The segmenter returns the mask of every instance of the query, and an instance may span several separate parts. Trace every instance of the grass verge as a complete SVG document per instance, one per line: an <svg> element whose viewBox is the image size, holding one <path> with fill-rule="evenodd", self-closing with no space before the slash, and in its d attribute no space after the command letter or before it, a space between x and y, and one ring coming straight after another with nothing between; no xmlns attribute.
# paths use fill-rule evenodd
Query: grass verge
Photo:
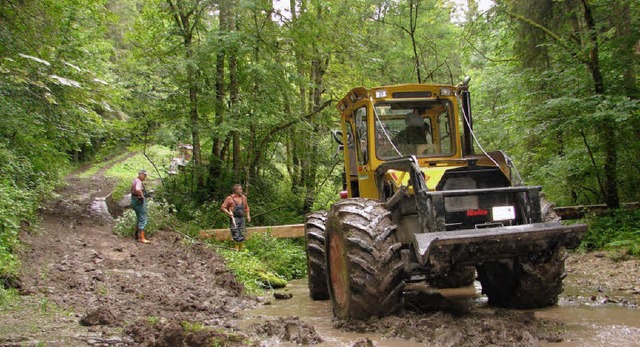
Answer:
<svg viewBox="0 0 640 347"><path fill-rule="evenodd" d="M237 278L245 287L249 293L260 294L266 289L279 288L286 286L287 281L294 279L306 277L306 256L302 240L294 239L280 239L267 234L253 236L246 241L244 251L233 250L233 242L218 243L218 253L225 258L227 265Z"/></svg>
<svg viewBox="0 0 640 347"><path fill-rule="evenodd" d="M640 256L640 210L633 211L625 210L615 210L610 215L593 218L588 220L589 230L581 242L580 249L586 251L604 250L615 251L623 254L635 256Z"/></svg>

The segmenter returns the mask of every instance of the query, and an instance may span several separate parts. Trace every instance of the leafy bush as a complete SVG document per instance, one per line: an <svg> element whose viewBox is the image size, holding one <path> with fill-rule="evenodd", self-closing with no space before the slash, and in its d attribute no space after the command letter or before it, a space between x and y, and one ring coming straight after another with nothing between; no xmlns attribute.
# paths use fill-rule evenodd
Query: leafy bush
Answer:
<svg viewBox="0 0 640 347"><path fill-rule="evenodd" d="M633 211L623 210L616 210L609 216L594 218L588 221L589 229L582 241L580 248L588 251L604 249L621 249L631 255L640 255L640 210Z"/></svg>
<svg viewBox="0 0 640 347"><path fill-rule="evenodd" d="M240 252L227 248L218 248L217 252L225 258L227 267L233 272L237 280L243 284L248 292L253 293L257 293L266 288L276 288L282 286L283 282L286 286L286 280L269 270L267 265L260 259L256 257L250 252L240 251Z"/></svg>
<svg viewBox="0 0 640 347"><path fill-rule="evenodd" d="M159 230L166 228L176 228L177 222L173 213L173 207L165 202L161 201L159 202L151 199L147 201L148 209L147 211L148 223L145 231L147 235L152 235ZM113 229L116 234L120 236L133 236L137 219L134 209L127 209L121 217L117 218Z"/></svg>
<svg viewBox="0 0 640 347"><path fill-rule="evenodd" d="M205 229L213 228L216 225L224 225L229 223L229 217L222 212L220 208L222 201L213 200L206 202L201 205L191 213L192 222L200 226Z"/></svg>
<svg viewBox="0 0 640 347"><path fill-rule="evenodd" d="M237 252L228 248L220 247L217 252L226 259L227 265L234 273L238 281L242 282L250 292L257 292L261 289L284 287L288 280L306 277L306 256L301 240L279 239L267 234L254 235L245 242L246 251ZM233 243L225 243L230 246Z"/></svg>
<svg viewBox="0 0 640 347"><path fill-rule="evenodd" d="M304 246L301 239L283 239L275 238L269 234L255 234L245 242L247 249L270 269L287 280L302 278L306 276L306 256Z"/></svg>
<svg viewBox="0 0 640 347"><path fill-rule="evenodd" d="M22 227L27 227L36 223L37 219L36 210L41 198L47 196L52 188L49 179L56 179L57 175L53 172L49 175L38 174L28 158L17 155L0 143L0 162L4 163L0 167L0 301L4 301L8 293L4 290L5 281L16 277L19 261L14 252L19 243L18 235Z"/></svg>

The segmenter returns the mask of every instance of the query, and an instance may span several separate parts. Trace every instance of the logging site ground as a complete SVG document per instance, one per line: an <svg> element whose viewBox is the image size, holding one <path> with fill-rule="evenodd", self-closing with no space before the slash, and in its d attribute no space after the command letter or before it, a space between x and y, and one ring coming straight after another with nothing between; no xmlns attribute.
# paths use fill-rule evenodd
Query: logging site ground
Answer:
<svg viewBox="0 0 640 347"><path fill-rule="evenodd" d="M277 292L267 291L260 295L248 295L213 247L197 241L187 240L178 231L164 230L153 235L151 244L141 244L128 237L119 237L113 231L113 219L94 204L113 190L116 182L104 176L104 168L87 177L74 173L66 177L66 184L41 212L41 224L34 230L21 233L23 247L19 253L22 266L16 286L20 294L17 300L0 310L0 346L285 346L304 345L337 346L640 346L640 260L620 258L608 253L570 253L566 263L567 275L558 306L535 310L509 310L489 307L476 286L449 290L406 306L403 311L393 316L361 322L334 320L329 301L312 301L309 297L305 280L296 280Z"/></svg>

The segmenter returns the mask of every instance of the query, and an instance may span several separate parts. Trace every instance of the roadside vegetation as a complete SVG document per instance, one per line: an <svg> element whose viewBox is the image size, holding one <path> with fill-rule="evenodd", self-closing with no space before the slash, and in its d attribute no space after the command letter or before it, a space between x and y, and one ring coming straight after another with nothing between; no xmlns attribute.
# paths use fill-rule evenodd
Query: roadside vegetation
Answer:
<svg viewBox="0 0 640 347"><path fill-rule="evenodd" d="M0 304L4 303L6 299L10 294L5 288L12 288L16 279L19 262L15 254L20 246L18 236L21 228L27 228L37 225L37 209L44 198L48 197L52 191L54 182L44 174L45 170L26 158L6 147L0 143L0 187Z"/></svg>
<svg viewBox="0 0 640 347"><path fill-rule="evenodd" d="M306 277L306 256L302 239L279 239L266 234L252 237L246 241L244 250L237 252L230 243L215 243L218 253L226 259L227 265L236 276L237 280L242 282L249 293L260 294L267 290L285 287L288 281Z"/></svg>
<svg viewBox="0 0 640 347"><path fill-rule="evenodd" d="M581 242L580 249L587 251L604 250L613 252L618 255L635 256L640 256L640 210L631 211L623 210L615 210L610 215L591 218L588 220L589 230Z"/></svg>

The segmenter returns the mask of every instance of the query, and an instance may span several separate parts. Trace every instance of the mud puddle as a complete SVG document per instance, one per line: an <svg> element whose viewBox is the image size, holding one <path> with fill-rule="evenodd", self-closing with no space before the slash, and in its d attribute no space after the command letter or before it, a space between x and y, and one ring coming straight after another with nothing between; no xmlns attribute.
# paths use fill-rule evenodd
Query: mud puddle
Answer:
<svg viewBox="0 0 640 347"><path fill-rule="evenodd" d="M606 305L598 306L578 305L562 300L558 306L537 311L535 316L565 323L566 329L566 334L563 342L545 345L548 346L561 346L565 347L582 346L640 346L640 310L626 307Z"/></svg>
<svg viewBox="0 0 640 347"><path fill-rule="evenodd" d="M571 346L640 346L640 309L615 305L606 305L582 303L562 297L558 306L544 309L523 311L513 310L497 310L486 305L486 298L480 295L480 285L476 282L473 286L441 291L441 294L458 306L465 305L468 312L450 322L444 313L437 319L430 318L441 313L425 313L423 319L417 314L397 319L410 321L410 330L431 329L436 333L424 335L412 335L385 319L364 323L377 327L370 330L365 327L351 329L342 327L336 329L336 323L333 318L329 301L314 301L309 298L306 279L291 281L287 288L276 291L280 293L291 294L293 298L286 300L276 300L271 296L266 299L267 303L245 314L245 320L241 325L259 322L277 317L287 317L294 316L316 328L317 334L324 340L316 346L430 346L457 345L456 340L464 345L483 345L496 342L492 339L513 339L503 345L533 345L566 347ZM453 322L458 326L451 329L472 330L477 328L497 330L494 334L479 337L475 342L466 336L449 332L438 334L437 331ZM520 334L513 331L519 327L509 324L512 320L529 320L533 322L528 327L534 326L541 327L536 331L525 332ZM264 341L263 345L296 346L282 341ZM419 322L438 320L444 325L439 327ZM539 332L546 329L553 330L547 334ZM567 291L572 289L569 284Z"/></svg>
<svg viewBox="0 0 640 347"><path fill-rule="evenodd" d="M106 197L96 197L91 203L89 207L89 212L91 216L100 220L104 223L112 223L114 220L110 212L107 204Z"/></svg>
<svg viewBox="0 0 640 347"><path fill-rule="evenodd" d="M397 347L430 346L423 343L414 342L401 339L386 338L381 334L348 332L334 328L333 316L330 301L314 301L310 299L306 279L290 281L286 288L274 292L292 295L291 299L283 300L278 300L271 296L267 300L265 304L246 313L241 325L257 323L269 318L295 316L313 326L323 341L315 345L320 347L339 346L353 346L357 343L362 343L362 346L368 346L367 341L371 341L373 346L388 347ZM276 340L263 341L264 346L281 346L290 347L299 345Z"/></svg>

